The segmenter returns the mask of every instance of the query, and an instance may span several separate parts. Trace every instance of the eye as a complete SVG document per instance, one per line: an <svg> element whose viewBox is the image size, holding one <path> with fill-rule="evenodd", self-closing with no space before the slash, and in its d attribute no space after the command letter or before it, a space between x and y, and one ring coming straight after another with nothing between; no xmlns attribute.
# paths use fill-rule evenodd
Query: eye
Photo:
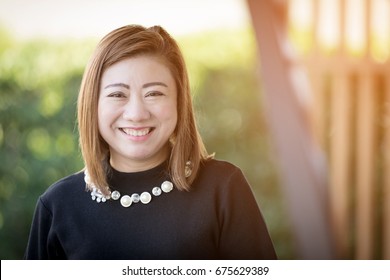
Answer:
<svg viewBox="0 0 390 280"><path fill-rule="evenodd" d="M107 97L119 98L126 97L126 96L123 92L117 91L118 92L113 92L107 95Z"/></svg>
<svg viewBox="0 0 390 280"><path fill-rule="evenodd" d="M151 92L146 92L148 93L144 96L147 97L156 97L165 95L161 92L157 91L149 91Z"/></svg>

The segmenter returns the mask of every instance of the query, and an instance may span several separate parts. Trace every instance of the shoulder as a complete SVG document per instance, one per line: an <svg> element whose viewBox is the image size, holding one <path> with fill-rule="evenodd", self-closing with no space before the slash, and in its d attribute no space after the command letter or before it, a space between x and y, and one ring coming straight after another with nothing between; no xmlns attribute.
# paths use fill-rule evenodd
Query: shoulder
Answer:
<svg viewBox="0 0 390 280"><path fill-rule="evenodd" d="M214 159L210 159L202 163L197 177L197 182L203 184L211 185L216 186L224 186L239 183L239 185L243 184L247 184L246 178L240 168L233 164L229 162L221 160Z"/></svg>
<svg viewBox="0 0 390 280"><path fill-rule="evenodd" d="M200 170L200 175L209 177L210 176L215 178L219 178L219 180L227 180L231 179L235 177L244 177L243 173L239 167L227 161L215 159L211 159L206 161L201 165Z"/></svg>
<svg viewBox="0 0 390 280"><path fill-rule="evenodd" d="M85 188L84 175L81 171L63 178L53 184L42 194L40 198L41 202L48 206L51 204L58 202L56 201L64 200L68 197L76 196L78 193L85 192Z"/></svg>
<svg viewBox="0 0 390 280"><path fill-rule="evenodd" d="M202 163L200 170L201 173L208 173L213 174L217 176L219 175L229 176L233 175L237 173L242 175L242 172L240 168L233 164L227 161L215 159L211 159Z"/></svg>

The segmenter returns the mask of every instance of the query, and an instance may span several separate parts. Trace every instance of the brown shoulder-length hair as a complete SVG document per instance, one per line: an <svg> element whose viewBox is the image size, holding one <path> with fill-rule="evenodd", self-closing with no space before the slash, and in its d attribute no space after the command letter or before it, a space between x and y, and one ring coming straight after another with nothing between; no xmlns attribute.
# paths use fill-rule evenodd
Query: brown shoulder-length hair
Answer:
<svg viewBox="0 0 390 280"><path fill-rule="evenodd" d="M80 146L83 158L91 180L96 187L104 194L108 195L107 170L107 160L109 156L109 147L100 135L98 127L98 104L101 76L107 68L121 60L141 55L150 55L162 59L170 70L177 87L177 109L178 115L176 128L170 139L171 149L168 170L175 185L179 190L189 190L191 184L195 179L202 161L206 160L210 157L207 153L196 126L187 71L183 56L177 43L162 27L156 26L148 28L137 25L128 25L114 30L105 36L98 44L84 72L78 99L78 122ZM188 177L184 176L187 161L191 161L192 174Z"/></svg>

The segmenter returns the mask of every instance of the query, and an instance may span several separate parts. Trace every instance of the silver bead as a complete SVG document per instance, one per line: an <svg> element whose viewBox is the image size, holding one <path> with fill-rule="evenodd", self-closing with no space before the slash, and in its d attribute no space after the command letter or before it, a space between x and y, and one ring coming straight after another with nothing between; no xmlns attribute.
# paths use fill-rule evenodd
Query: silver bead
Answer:
<svg viewBox="0 0 390 280"><path fill-rule="evenodd" d="M117 191L113 191L111 194L111 198L114 200L118 200L120 197L120 193Z"/></svg>
<svg viewBox="0 0 390 280"><path fill-rule="evenodd" d="M134 203L138 203L140 200L140 195L136 193L132 194L131 198Z"/></svg>
<svg viewBox="0 0 390 280"><path fill-rule="evenodd" d="M161 195L162 191L160 187L154 187L152 190L152 194L155 196L157 196Z"/></svg>
<svg viewBox="0 0 390 280"><path fill-rule="evenodd" d="M132 204L132 200L130 196L126 195L124 195L120 200L121 205L124 207L128 207Z"/></svg>
<svg viewBox="0 0 390 280"><path fill-rule="evenodd" d="M144 204L148 204L151 200L152 197L151 197L150 193L146 192L143 192L140 197L141 202Z"/></svg>
<svg viewBox="0 0 390 280"><path fill-rule="evenodd" d="M167 181L166 181L162 183L161 188L165 193L167 193L171 191L172 191L173 187L173 184L171 182Z"/></svg>

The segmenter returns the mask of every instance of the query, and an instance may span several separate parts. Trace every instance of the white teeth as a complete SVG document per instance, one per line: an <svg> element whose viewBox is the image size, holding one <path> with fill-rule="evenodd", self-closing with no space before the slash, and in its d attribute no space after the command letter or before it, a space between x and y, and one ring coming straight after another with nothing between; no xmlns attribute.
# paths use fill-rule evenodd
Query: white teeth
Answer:
<svg viewBox="0 0 390 280"><path fill-rule="evenodd" d="M148 134L151 130L150 128L140 130L136 130L129 128L122 128L123 133L124 132L128 135L136 137L144 136Z"/></svg>

